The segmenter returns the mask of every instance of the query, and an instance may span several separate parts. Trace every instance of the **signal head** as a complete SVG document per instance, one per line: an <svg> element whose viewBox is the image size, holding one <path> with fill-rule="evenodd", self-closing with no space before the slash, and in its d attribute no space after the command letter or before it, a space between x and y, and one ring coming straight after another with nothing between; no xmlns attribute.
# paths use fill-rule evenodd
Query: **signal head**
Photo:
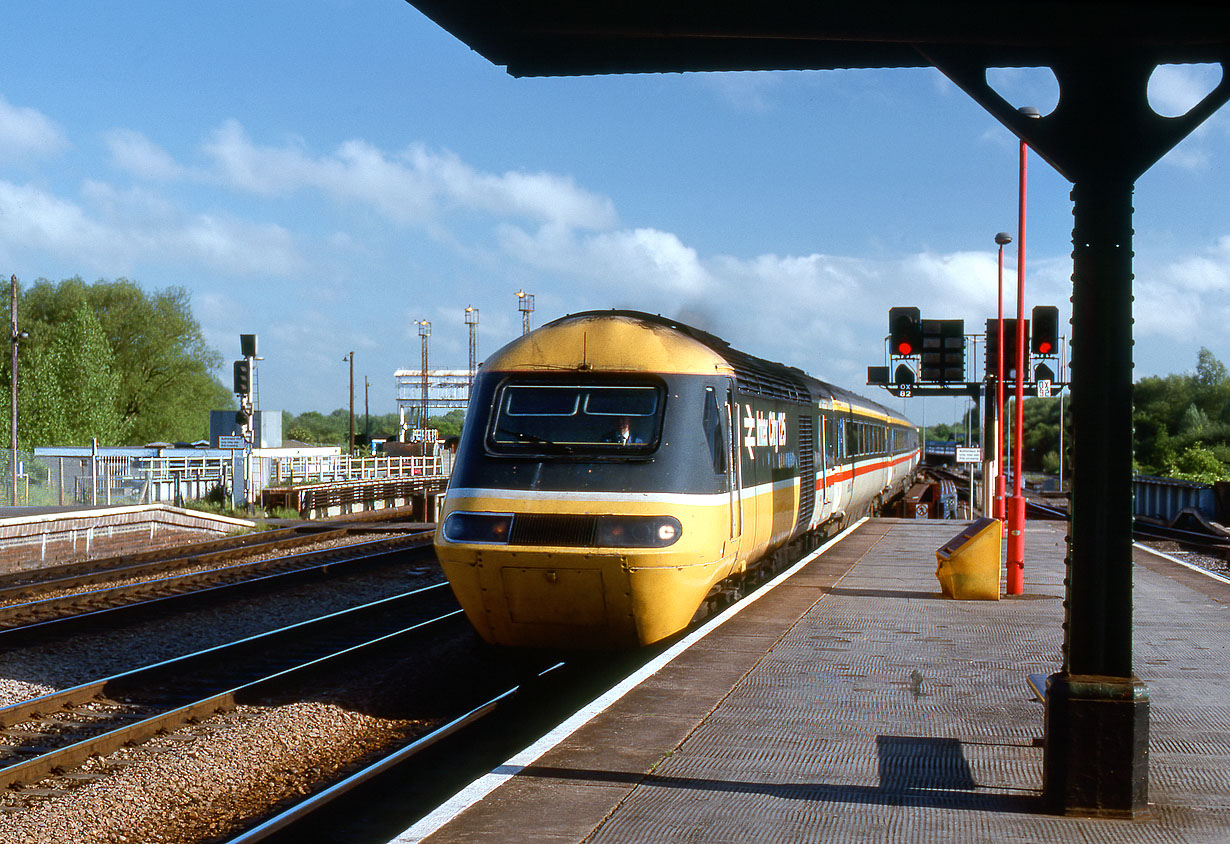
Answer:
<svg viewBox="0 0 1230 844"><path fill-rule="evenodd" d="M919 354L922 349L922 333L920 312L917 307L895 307L889 309L889 348L894 355L901 356L913 356Z"/></svg>
<svg viewBox="0 0 1230 844"><path fill-rule="evenodd" d="M1038 305L1034 307L1032 313L1032 325L1030 349L1034 355L1049 356L1057 355L1059 336L1059 315L1057 306Z"/></svg>

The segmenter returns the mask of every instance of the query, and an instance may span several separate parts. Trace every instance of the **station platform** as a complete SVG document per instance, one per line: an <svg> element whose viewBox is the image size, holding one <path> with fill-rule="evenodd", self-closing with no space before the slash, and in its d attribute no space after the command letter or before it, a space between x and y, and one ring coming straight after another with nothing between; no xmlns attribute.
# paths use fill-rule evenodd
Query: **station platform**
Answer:
<svg viewBox="0 0 1230 844"><path fill-rule="evenodd" d="M1065 523L1027 522L1025 594L996 601L954 601L941 597L934 552L963 529L965 522L875 519L861 525L761 593L755 602L680 643L636 677L403 833L397 843L576 842L615 844L634 842L1064 842L1230 842L1230 672L1227 668L1230 585L1138 548L1136 553L1134 667L1151 696L1149 814L1135 821L1047 816L1041 808L1043 705L1027 678L1058 671L1062 638Z"/></svg>

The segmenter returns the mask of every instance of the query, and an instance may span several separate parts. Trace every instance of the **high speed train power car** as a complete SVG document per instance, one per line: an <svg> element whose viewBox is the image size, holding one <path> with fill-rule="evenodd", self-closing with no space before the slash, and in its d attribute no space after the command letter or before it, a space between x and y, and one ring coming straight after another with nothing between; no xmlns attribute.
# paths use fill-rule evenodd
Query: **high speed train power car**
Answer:
<svg viewBox="0 0 1230 844"><path fill-rule="evenodd" d="M662 317L631 311L595 311L565 316L508 344L485 361L476 379L435 541L439 561L468 619L486 641L502 645L559 648L622 648L654 643L685 628L713 591L750 574L777 549L798 538L835 530L905 488L919 461L918 432L898 413L791 368L738 352L713 335Z"/></svg>

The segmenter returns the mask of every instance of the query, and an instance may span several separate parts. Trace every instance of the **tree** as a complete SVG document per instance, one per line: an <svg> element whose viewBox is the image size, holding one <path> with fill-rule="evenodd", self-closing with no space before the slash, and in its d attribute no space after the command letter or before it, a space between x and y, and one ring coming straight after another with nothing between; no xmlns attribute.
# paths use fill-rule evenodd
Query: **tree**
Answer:
<svg viewBox="0 0 1230 844"><path fill-rule="evenodd" d="M440 437L444 438L452 436L459 436L465 419L465 410L455 409L440 417L430 417L430 425L438 430Z"/></svg>
<svg viewBox="0 0 1230 844"><path fill-rule="evenodd" d="M957 427L950 423L938 423L938 424L927 426L924 433L926 440L939 442L950 441L956 438Z"/></svg>
<svg viewBox="0 0 1230 844"><path fill-rule="evenodd" d="M1022 410L1024 428L1023 461L1026 469L1058 472L1059 461L1059 433L1061 400L1057 398L1026 398ZM1069 436L1070 427L1068 423L1071 402L1065 399L1062 403L1064 408L1065 437ZM1070 462L1070 450L1066 449L1065 458L1065 462Z"/></svg>
<svg viewBox="0 0 1230 844"><path fill-rule="evenodd" d="M1199 350L1195 373L1142 379L1134 389L1134 430L1137 467L1144 473L1169 475L1177 477L1216 474L1225 475L1225 462L1230 461L1230 372L1206 347ZM1223 464L1219 473L1212 464L1216 462Z"/></svg>
<svg viewBox="0 0 1230 844"><path fill-rule="evenodd" d="M21 417L28 421L29 444L89 445L93 437L102 445L117 445L121 436L121 420L116 405L119 379L114 367L114 359L96 315L86 303L80 303L68 321L57 332L52 342L35 365L27 409Z"/></svg>
<svg viewBox="0 0 1230 844"><path fill-rule="evenodd" d="M158 440L194 440L206 436L209 409L235 407L233 395L213 374L222 364L222 356L207 345L200 327L191 312L188 293L177 286L148 294L127 278L86 284L78 276L56 284L41 278L19 298L18 312L22 328L32 335L22 348L22 382L47 361L59 334L83 305L93 312L112 359L112 371L118 380L113 405L120 418L117 444L138 444Z"/></svg>
<svg viewBox="0 0 1230 844"><path fill-rule="evenodd" d="M1228 480L1226 462L1218 457L1211 448L1200 445L1193 445L1182 452L1166 470L1166 476L1179 479L1207 483Z"/></svg>
<svg viewBox="0 0 1230 844"><path fill-rule="evenodd" d="M1230 376L1225 365L1216 358L1208 348L1202 347L1198 353L1198 360L1196 372L1196 383L1205 389L1216 390L1222 388L1230 380Z"/></svg>

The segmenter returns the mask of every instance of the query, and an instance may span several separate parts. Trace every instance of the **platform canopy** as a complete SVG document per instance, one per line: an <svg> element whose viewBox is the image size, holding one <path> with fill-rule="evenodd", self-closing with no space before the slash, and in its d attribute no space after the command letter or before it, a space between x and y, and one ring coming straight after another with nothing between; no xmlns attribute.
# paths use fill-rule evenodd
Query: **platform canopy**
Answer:
<svg viewBox="0 0 1230 844"><path fill-rule="evenodd" d="M1148 55L1156 63L1214 62L1224 59L1230 46L1230 5L1221 0L1162 2L1093 2L1086 0L1029 0L1014 2L920 2L916 0L713 0L670 3L662 0L408 0L413 5L494 64L505 66L514 77L684 71L821 69L931 66L930 53L959 49L963 59L987 66L1045 66L1076 50L1117 47Z"/></svg>
<svg viewBox="0 0 1230 844"><path fill-rule="evenodd" d="M1048 679L1043 789L1046 806L1060 813L1137 817L1148 815L1148 699L1146 687L1132 672L1132 195L1136 179L1230 98L1230 4L1223 0L1091 2L1087 0L1020 0L992 3L961 0L408 0L487 59L515 76L577 75L646 72L936 67L1073 183L1072 405L1073 471L1062 669ZM1223 68L1223 80L1184 116L1160 116L1149 106L1147 88L1157 64L1218 63ZM1058 82L1059 102L1047 116L1022 112L991 88L985 77L988 67L1050 67ZM1009 567L1024 567L1010 543Z"/></svg>

